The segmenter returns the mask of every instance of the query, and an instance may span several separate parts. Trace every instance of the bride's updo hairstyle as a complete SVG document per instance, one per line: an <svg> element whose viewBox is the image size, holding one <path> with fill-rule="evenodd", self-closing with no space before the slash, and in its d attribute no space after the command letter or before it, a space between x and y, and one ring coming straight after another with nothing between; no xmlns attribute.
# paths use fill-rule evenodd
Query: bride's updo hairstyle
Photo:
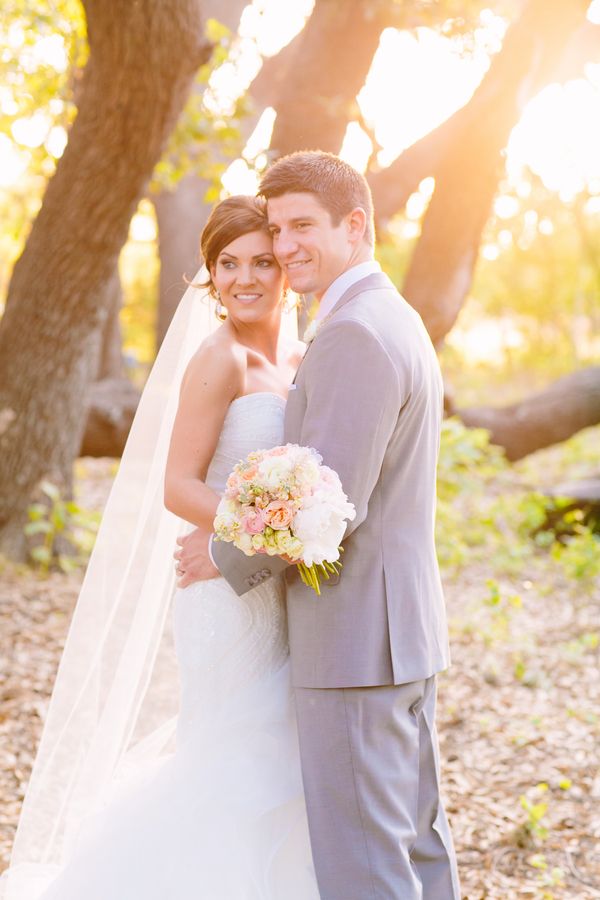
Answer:
<svg viewBox="0 0 600 900"><path fill-rule="evenodd" d="M262 198L243 195L234 195L218 203L211 211L201 236L200 247L204 263L208 271L208 280L202 287L207 288L212 296L216 296L216 290L210 273L223 249L233 241L246 234L259 231L269 233L266 211L266 201Z"/></svg>

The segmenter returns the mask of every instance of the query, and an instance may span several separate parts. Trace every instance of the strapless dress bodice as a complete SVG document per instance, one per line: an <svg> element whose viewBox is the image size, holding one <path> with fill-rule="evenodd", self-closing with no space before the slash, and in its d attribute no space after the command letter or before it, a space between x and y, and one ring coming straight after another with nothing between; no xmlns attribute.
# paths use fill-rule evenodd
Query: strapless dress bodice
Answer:
<svg viewBox="0 0 600 900"><path fill-rule="evenodd" d="M285 399L278 394L260 391L242 396L232 401L227 411L217 446L206 476L206 484L218 493L223 494L227 478L236 464L254 450L267 449L283 443Z"/></svg>

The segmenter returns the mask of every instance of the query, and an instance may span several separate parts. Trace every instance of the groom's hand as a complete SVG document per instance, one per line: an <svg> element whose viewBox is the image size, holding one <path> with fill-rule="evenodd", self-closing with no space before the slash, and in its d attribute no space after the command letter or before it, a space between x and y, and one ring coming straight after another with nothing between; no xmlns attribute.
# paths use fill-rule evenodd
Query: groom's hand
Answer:
<svg viewBox="0 0 600 900"><path fill-rule="evenodd" d="M176 561L177 583L178 588L185 588L193 583L218 577L220 573L211 560L208 551L210 536L206 531L196 528L188 535L177 538L177 543L181 548L173 554Z"/></svg>

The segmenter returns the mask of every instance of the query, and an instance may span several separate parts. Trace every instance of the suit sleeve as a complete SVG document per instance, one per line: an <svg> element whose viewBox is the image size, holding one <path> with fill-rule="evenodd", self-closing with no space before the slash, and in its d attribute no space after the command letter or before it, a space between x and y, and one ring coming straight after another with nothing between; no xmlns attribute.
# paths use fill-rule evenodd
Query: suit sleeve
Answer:
<svg viewBox="0 0 600 900"><path fill-rule="evenodd" d="M260 554L248 557L231 543L214 540L214 535L210 543L210 555L214 564L236 593L241 596L262 582L285 570L289 565L286 561L277 556L271 556Z"/></svg>
<svg viewBox="0 0 600 900"><path fill-rule="evenodd" d="M356 518L347 525L346 538L366 519L370 496L380 476L386 450L397 423L401 408L408 398L408 386L401 385L397 370L378 336L367 326L352 320L332 323L316 338L305 366L305 387L307 394L307 405L301 431L301 445L314 447L322 455L324 463L336 471L346 494L356 509Z"/></svg>

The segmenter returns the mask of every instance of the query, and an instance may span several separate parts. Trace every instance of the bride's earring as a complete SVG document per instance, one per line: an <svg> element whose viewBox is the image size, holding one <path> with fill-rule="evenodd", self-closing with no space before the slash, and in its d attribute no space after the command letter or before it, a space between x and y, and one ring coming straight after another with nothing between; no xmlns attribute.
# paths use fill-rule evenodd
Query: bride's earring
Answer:
<svg viewBox="0 0 600 900"><path fill-rule="evenodd" d="M227 312L226 307L222 304L220 292L217 289L216 294L216 303L215 314L217 318L220 322L224 322L227 318Z"/></svg>

